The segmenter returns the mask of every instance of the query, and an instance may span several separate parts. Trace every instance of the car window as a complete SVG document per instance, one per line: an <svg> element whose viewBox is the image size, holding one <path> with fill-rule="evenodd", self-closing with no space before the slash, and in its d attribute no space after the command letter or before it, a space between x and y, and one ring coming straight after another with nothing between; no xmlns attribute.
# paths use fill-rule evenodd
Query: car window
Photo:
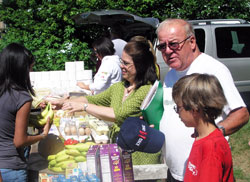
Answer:
<svg viewBox="0 0 250 182"><path fill-rule="evenodd" d="M216 42L217 48L217 54L218 58L224 58L243 57L250 57L250 27L227 27L221 28L221 27L215 29Z"/></svg>
<svg viewBox="0 0 250 182"><path fill-rule="evenodd" d="M204 52L205 46L205 33L204 29L196 29L194 30L195 32L196 41L201 52Z"/></svg>

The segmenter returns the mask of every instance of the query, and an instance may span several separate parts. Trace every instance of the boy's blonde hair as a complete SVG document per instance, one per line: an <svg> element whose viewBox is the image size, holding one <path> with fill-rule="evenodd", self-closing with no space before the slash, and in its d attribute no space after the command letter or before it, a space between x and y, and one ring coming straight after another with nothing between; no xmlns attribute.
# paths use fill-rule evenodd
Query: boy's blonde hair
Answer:
<svg viewBox="0 0 250 182"><path fill-rule="evenodd" d="M173 87L172 95L174 101L178 104L182 103L185 110L195 110L203 114L204 121L213 123L214 125L214 120L221 114L224 106L227 102L221 85L217 78L212 75L195 73L190 75L185 76L177 81Z"/></svg>

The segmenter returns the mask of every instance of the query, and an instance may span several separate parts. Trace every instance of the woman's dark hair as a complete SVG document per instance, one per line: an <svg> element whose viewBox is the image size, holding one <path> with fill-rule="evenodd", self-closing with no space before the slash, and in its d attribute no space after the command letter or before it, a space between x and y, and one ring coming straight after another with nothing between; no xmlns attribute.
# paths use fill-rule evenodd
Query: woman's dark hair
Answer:
<svg viewBox="0 0 250 182"><path fill-rule="evenodd" d="M157 78L154 62L154 57L150 49L150 45L146 42L140 41L130 41L132 42L128 42L124 48L124 50L132 59L136 70L136 74L135 78L136 88L138 88L143 85L149 84L149 83L153 84ZM126 80L125 82L125 86L128 86L129 84Z"/></svg>
<svg viewBox="0 0 250 182"><path fill-rule="evenodd" d="M113 42L108 38L104 37L103 37L99 39L97 39L97 40L93 42L92 47L97 50L96 51L102 58L108 55L114 55L115 51Z"/></svg>
<svg viewBox="0 0 250 182"><path fill-rule="evenodd" d="M35 61L33 56L30 51L23 46L17 43L12 43L5 47L0 54L0 97L4 92L8 91L12 88L18 90L23 90L27 91L33 95L35 95L31 85L30 78L29 74L31 66L34 62Z"/></svg>

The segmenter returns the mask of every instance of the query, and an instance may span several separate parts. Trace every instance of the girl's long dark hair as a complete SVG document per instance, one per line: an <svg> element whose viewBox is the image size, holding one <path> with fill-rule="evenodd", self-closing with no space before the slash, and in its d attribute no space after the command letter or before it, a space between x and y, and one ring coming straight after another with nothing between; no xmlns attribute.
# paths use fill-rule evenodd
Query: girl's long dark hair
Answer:
<svg viewBox="0 0 250 182"><path fill-rule="evenodd" d="M7 91L9 91L12 89L19 90L23 90L29 92L30 94L35 95L31 85L30 78L29 74L31 66L34 62L35 61L33 56L30 51L23 46L17 43L12 43L5 47L0 54L0 96Z"/></svg>

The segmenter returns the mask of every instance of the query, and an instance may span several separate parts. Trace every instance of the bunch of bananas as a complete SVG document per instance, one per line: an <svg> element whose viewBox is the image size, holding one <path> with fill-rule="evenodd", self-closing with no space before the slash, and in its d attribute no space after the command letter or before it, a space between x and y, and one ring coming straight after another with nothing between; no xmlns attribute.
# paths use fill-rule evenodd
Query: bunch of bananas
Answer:
<svg viewBox="0 0 250 182"><path fill-rule="evenodd" d="M85 162L86 160L86 155L88 150L90 146L96 144L92 142L87 142L85 143L80 143L73 145L65 145L65 149L61 151L54 155L49 155L47 159L49 163L48 165L48 169L54 172L64 172L67 166L69 165L73 166L77 166L77 163L80 162Z"/></svg>
<svg viewBox="0 0 250 182"><path fill-rule="evenodd" d="M37 128L40 128L44 126L47 122L48 118L50 118L50 123L54 122L53 121L54 115L54 110L53 112L51 103L48 103L45 109L39 114L35 114L31 113L30 116L29 121L29 125L33 126Z"/></svg>

